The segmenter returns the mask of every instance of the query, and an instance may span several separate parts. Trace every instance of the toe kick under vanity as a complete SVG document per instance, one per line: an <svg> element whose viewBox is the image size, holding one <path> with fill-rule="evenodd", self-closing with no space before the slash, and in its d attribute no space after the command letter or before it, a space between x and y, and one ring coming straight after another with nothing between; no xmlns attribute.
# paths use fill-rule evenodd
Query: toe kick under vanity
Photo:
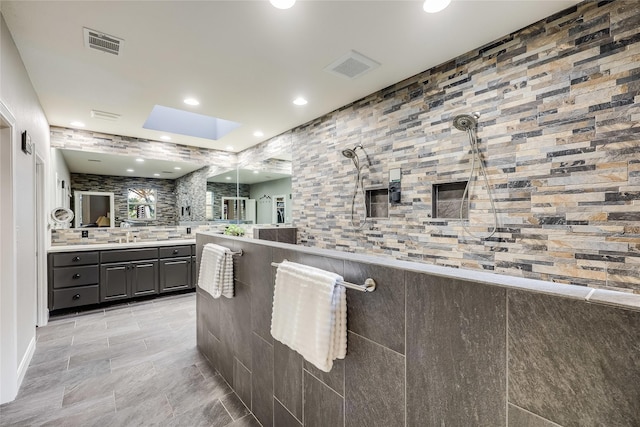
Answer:
<svg viewBox="0 0 640 427"><path fill-rule="evenodd" d="M52 246L48 252L48 309L53 311L173 292L194 289L198 271L194 240L173 240L165 241L128 243Z"/></svg>

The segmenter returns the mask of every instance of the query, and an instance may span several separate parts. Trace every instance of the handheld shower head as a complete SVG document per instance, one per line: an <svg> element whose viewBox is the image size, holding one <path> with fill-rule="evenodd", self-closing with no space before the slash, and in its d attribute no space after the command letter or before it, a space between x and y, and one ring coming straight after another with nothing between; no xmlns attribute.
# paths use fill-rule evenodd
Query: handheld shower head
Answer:
<svg viewBox="0 0 640 427"><path fill-rule="evenodd" d="M459 130L463 131L467 131L473 128L477 125L477 120L480 116L480 114L476 112L471 115L464 114L460 115L454 117L453 122L453 126Z"/></svg>
<svg viewBox="0 0 640 427"><path fill-rule="evenodd" d="M363 147L361 144L357 144L353 149L348 149L342 150L342 155L347 158L352 159L357 158L357 154L356 151L358 148L363 149Z"/></svg>
<svg viewBox="0 0 640 427"><path fill-rule="evenodd" d="M346 150L342 150L342 155L347 158L352 159L356 157L356 154L354 149L344 149Z"/></svg>

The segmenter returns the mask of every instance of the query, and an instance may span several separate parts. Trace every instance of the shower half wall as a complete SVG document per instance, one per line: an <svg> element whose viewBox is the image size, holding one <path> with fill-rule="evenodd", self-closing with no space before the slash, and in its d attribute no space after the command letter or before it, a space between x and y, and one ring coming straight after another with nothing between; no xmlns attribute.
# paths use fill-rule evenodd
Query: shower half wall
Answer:
<svg viewBox="0 0 640 427"><path fill-rule="evenodd" d="M388 259L229 236L197 234L198 257L204 244L211 242L244 252L234 259L236 297L215 300L201 290L197 292L197 346L265 427L316 426L534 426L538 427L602 425L631 426L640 424L640 359L637 355L640 338L640 296L622 293ZM321 372L269 335L275 270L270 264L284 259L336 272L349 282L359 283L369 276L379 285L374 293L347 291L348 357L336 363L330 373Z"/></svg>

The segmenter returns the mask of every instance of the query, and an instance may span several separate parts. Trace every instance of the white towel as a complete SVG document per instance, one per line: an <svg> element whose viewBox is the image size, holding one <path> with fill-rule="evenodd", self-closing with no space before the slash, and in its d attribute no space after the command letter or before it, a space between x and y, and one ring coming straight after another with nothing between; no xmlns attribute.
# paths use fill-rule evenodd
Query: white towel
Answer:
<svg viewBox="0 0 640 427"><path fill-rule="evenodd" d="M222 295L228 298L234 297L233 274L233 262L231 250L225 247L211 243L207 243L203 248L198 280L198 286L213 296L213 298L218 298Z"/></svg>
<svg viewBox="0 0 640 427"><path fill-rule="evenodd" d="M330 372L334 359L345 359L347 346L346 323L346 295L344 287L337 285L337 281L343 281L342 277L333 273L284 260L278 268L276 275L272 316L271 333L274 338L301 354L305 359L324 372Z"/></svg>

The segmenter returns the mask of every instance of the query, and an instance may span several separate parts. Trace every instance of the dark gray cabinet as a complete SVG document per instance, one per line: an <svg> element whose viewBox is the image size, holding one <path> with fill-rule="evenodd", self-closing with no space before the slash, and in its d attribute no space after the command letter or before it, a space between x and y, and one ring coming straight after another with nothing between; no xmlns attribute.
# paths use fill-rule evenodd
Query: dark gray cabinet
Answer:
<svg viewBox="0 0 640 427"><path fill-rule="evenodd" d="M158 290L158 248L144 248L142 249L129 249L106 251L100 253L101 268L100 279L100 302L122 299L151 294L156 294Z"/></svg>
<svg viewBox="0 0 640 427"><path fill-rule="evenodd" d="M111 264L104 264L101 266L100 283L100 301L103 302L120 299L125 299L133 297L158 293L158 260L148 260L146 261L134 261L125 263Z"/></svg>
<svg viewBox="0 0 640 427"><path fill-rule="evenodd" d="M48 254L49 265L48 278L48 305L51 310L70 308L85 305L95 304L99 302L99 296L98 251L78 252Z"/></svg>
<svg viewBox="0 0 640 427"><path fill-rule="evenodd" d="M192 249L190 245L185 246L180 246L169 248L161 248L160 253L160 293L192 288Z"/></svg>
<svg viewBox="0 0 640 427"><path fill-rule="evenodd" d="M92 251L82 251L58 253L50 253L48 257L48 305L50 310L55 310L127 299L194 288L198 268L195 262L195 245L179 245L165 247L153 247Z"/></svg>

